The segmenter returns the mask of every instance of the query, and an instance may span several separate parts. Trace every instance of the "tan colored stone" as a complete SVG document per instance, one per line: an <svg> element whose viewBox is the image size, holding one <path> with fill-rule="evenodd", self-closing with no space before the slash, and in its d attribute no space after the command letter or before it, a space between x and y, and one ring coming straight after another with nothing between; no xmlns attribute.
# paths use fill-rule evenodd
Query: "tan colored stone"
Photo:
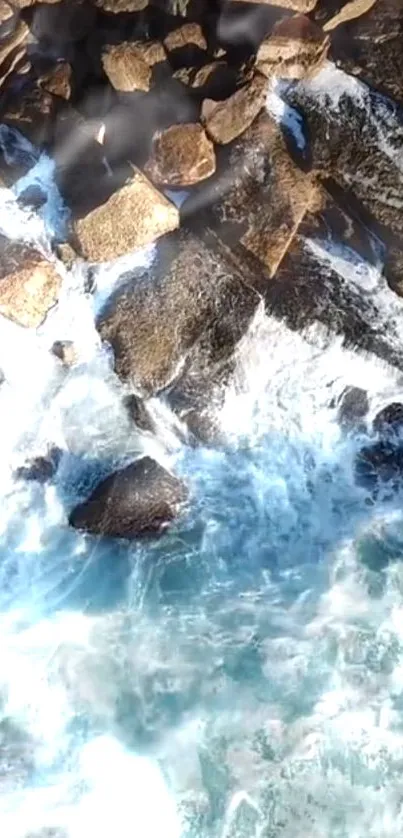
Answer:
<svg viewBox="0 0 403 838"><path fill-rule="evenodd" d="M326 31L330 31L342 24L357 18L368 12L374 5L377 0L350 0L340 11L324 24L323 29Z"/></svg>
<svg viewBox="0 0 403 838"><path fill-rule="evenodd" d="M218 102L208 99L204 100L202 108L202 121L210 137L219 144L227 144L243 133L252 123L264 106L267 92L267 79L263 76L256 73L251 83L235 93L228 99L222 102Z"/></svg>
<svg viewBox="0 0 403 838"><path fill-rule="evenodd" d="M0 44L0 65L1 67L10 54L27 38L29 30L25 22L19 21L17 26L13 33L6 38L3 43Z"/></svg>
<svg viewBox="0 0 403 838"><path fill-rule="evenodd" d="M227 67L226 62L222 61L214 61L205 65L199 69L196 73L192 82L192 87L196 88L205 86L217 72Z"/></svg>
<svg viewBox="0 0 403 838"><path fill-rule="evenodd" d="M150 0L93 0L98 7L107 12L111 12L117 14L127 12L134 12L141 11L148 6Z"/></svg>
<svg viewBox="0 0 403 838"><path fill-rule="evenodd" d="M20 9L28 7L35 4L36 0L9 0L10 4L15 8ZM42 0L40 1L46 4L54 4L60 2L60 0Z"/></svg>
<svg viewBox="0 0 403 838"><path fill-rule="evenodd" d="M21 68L24 63L23 59L26 59L26 48L25 44L20 44L7 56L7 60L3 63L0 69L0 88L6 80L14 71L21 72Z"/></svg>
<svg viewBox="0 0 403 838"><path fill-rule="evenodd" d="M60 360L64 367L72 367L78 362L78 354L73 341L67 340L55 341L52 346L51 349L52 354L56 356Z"/></svg>
<svg viewBox="0 0 403 838"><path fill-rule="evenodd" d="M10 5L6 0L0 0L0 24L6 23L14 15L14 11Z"/></svg>
<svg viewBox="0 0 403 838"><path fill-rule="evenodd" d="M147 173L156 183L175 186L189 186L199 182L211 176L215 172L216 164L214 145L208 138L202 126L198 124L180 124L172 126L158 135L154 141L152 155L146 169Z"/></svg>
<svg viewBox="0 0 403 838"><path fill-rule="evenodd" d="M71 84L72 70L70 65L64 61L60 61L55 67L55 68L45 75L41 77L40 84L47 92L64 99L68 101L71 96Z"/></svg>
<svg viewBox="0 0 403 838"><path fill-rule="evenodd" d="M56 303L61 283L61 279L54 265L43 257L38 251L16 242L12 242L1 235L0 240L0 313L4 316L25 327L37 328L43 321L50 308Z"/></svg>
<svg viewBox="0 0 403 838"><path fill-rule="evenodd" d="M146 62L135 45L128 42L124 42L118 45L108 46L102 56L102 63L106 74L115 90L122 92L132 92L138 90L147 92L150 88L151 78L151 71L150 67Z"/></svg>
<svg viewBox="0 0 403 838"><path fill-rule="evenodd" d="M244 2L248 3L274 5L288 10L292 10L301 13L306 14L314 10L317 4L318 0L276 0L275 4L272 0L237 0L240 2ZM236 0L230 0L233 3L238 1Z"/></svg>
<svg viewBox="0 0 403 838"><path fill-rule="evenodd" d="M179 213L177 208L161 194L139 170L133 168L133 175L123 187L115 193L103 204L75 223L76 239L84 258L94 262L100 262L112 260L149 244L159 237L179 227Z"/></svg>
<svg viewBox="0 0 403 838"><path fill-rule="evenodd" d="M164 45L168 52L188 46L196 46L203 50L207 50L207 43L200 25L195 23L187 23L169 33L164 41Z"/></svg>
<svg viewBox="0 0 403 838"><path fill-rule="evenodd" d="M139 55L150 68L157 64L165 61L167 57L163 44L159 41L152 41L140 42L142 41L133 42L133 47Z"/></svg>
<svg viewBox="0 0 403 838"><path fill-rule="evenodd" d="M325 60L330 46L330 39L321 28L304 15L297 15L279 21L274 27L269 37L263 41L257 53L256 64L258 70L268 78L274 74L284 78L300 79L306 76L311 76L318 72Z"/></svg>

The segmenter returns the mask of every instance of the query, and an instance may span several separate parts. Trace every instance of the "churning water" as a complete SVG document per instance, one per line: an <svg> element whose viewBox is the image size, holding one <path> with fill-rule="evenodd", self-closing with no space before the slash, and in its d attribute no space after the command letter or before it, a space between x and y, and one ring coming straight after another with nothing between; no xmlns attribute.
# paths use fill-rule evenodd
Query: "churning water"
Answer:
<svg viewBox="0 0 403 838"><path fill-rule="evenodd" d="M123 390L94 328L94 314L126 268L153 260L153 249L95 273L95 294L85 293L84 271L65 276L62 298L36 335L2 319L0 325L0 364L6 379L0 390L0 835L4 838L89 838L394 838L403 833L403 564L402 497L396 494L372 501L353 480L354 455L370 434L370 426L354 432L342 431L337 421L337 400L347 385L368 389L371 416L387 403L403 398L403 375L376 359L345 350L341 341L314 327L300 336L260 310L238 349L237 367L220 416L225 442L219 450L184 446L167 407L153 399L150 406L159 427L158 439L136 433L122 408ZM119 464L145 450L183 474L191 490L190 513L159 541L135 545L86 537L67 527L67 515L78 494L85 496L94 477L83 462ZM19 210L11 192L2 191L1 223L14 236L32 239L46 250L49 226L62 222L49 160L35 161L35 177L47 181L50 196L41 220ZM349 281L371 280L383 326L403 335L403 306L364 263L360 272L330 248L322 256ZM48 445L59 445L64 452L55 483L46 485L15 480L15 468L31 456L43 453ZM80 362L69 373L62 371L48 349L55 339L74 339Z"/></svg>

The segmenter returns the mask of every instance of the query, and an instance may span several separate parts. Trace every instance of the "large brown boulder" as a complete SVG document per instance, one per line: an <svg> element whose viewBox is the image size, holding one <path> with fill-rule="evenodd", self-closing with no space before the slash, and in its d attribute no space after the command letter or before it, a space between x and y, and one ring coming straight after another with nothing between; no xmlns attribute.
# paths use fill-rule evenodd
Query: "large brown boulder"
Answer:
<svg viewBox="0 0 403 838"><path fill-rule="evenodd" d="M332 52L337 64L345 70L359 76L364 81L373 87L403 104L403 20L401 0L377 0L361 17L349 20L340 20L337 26L332 31ZM352 4L347 4L346 9Z"/></svg>
<svg viewBox="0 0 403 838"><path fill-rule="evenodd" d="M37 328L43 321L48 311L57 301L61 283L61 279L53 264L47 260L36 250L16 242L10 241L1 235L0 240L0 313L4 316L25 327Z"/></svg>
<svg viewBox="0 0 403 838"><path fill-rule="evenodd" d="M138 392L152 395L192 373L194 398L199 393L207 406L209 399L207 383L212 381L233 355L235 347L246 331L259 303L259 295L243 283L243 273L234 266L218 243L214 250L207 248L197 237L181 233L166 238L159 243L156 257L148 273L133 278L113 296L100 316L97 325L102 338L110 344L114 353L115 370L120 378L131 385Z"/></svg>
<svg viewBox="0 0 403 838"><path fill-rule="evenodd" d="M179 214L177 208L154 187L151 183L140 171L134 169L131 178L104 203L76 221L74 227L75 242L82 256L91 262L101 262L115 259L151 243L159 237L179 227Z"/></svg>
<svg viewBox="0 0 403 838"><path fill-rule="evenodd" d="M175 186L191 186L211 176L216 170L216 158L213 144L206 135L201 125L197 124L180 124L171 127L157 135L154 141L151 159L148 163L146 170L152 180L156 183Z"/></svg>
<svg viewBox="0 0 403 838"><path fill-rule="evenodd" d="M124 42L116 45L107 46L104 51L102 57L102 63L106 74L115 90L122 92L144 91L145 92L150 89L152 71L151 68L136 45L129 42Z"/></svg>
<svg viewBox="0 0 403 838"><path fill-rule="evenodd" d="M241 267L250 255L255 259L256 285L274 275L307 210L318 203L318 193L314 177L300 170L292 161L280 128L267 113L262 113L254 123L231 148L225 165L210 183L200 187L195 195L188 198L181 208L183 218L203 235L209 235L209 231L226 244Z"/></svg>
<svg viewBox="0 0 403 838"><path fill-rule="evenodd" d="M143 536L161 534L178 515L187 498L186 488L182 482L149 457L144 457L109 476L98 485L87 500L75 508L70 515L68 523L75 528L93 534L130 539Z"/></svg>
<svg viewBox="0 0 403 838"><path fill-rule="evenodd" d="M231 142L243 133L252 123L264 106L267 93L267 79L257 72L250 83L235 93L225 101L204 100L202 108L202 121L209 136L217 143L225 145Z"/></svg>
<svg viewBox="0 0 403 838"><path fill-rule="evenodd" d="M330 39L321 28L304 15L297 15L280 20L274 27L270 35L264 40L259 48L256 59L257 69L267 77L274 75L284 78L300 79L306 76L314 75L324 63L330 44Z"/></svg>

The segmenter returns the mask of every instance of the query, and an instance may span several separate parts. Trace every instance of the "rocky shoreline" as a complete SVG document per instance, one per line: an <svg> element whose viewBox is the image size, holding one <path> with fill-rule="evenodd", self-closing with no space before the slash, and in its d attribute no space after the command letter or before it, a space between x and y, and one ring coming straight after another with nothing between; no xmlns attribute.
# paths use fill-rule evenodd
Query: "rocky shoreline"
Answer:
<svg viewBox="0 0 403 838"><path fill-rule="evenodd" d="M0 313L26 328L38 328L59 297L61 281L57 258L64 260L66 269L112 261L156 241L156 258L144 277L126 280L98 317L97 327L102 339L112 347L116 374L134 393L134 421L149 423L142 399L162 394L195 442L216 443L218 434L208 408L219 399L233 368L235 350L263 300L267 310L297 330L315 321L342 335L348 344L373 352L403 370L403 356L381 331L370 326L371 303L361 292L346 294L337 275L305 243L313 239L319 249L330 242L375 265L382 253L383 276L397 299L403 294L403 13L400 0L280 0L275 4L243 0L121 0L0 0L0 123L18 133L55 162L55 180L70 214L65 234L53 240L53 262L32 247L1 237ZM88 508L73 511L69 522L91 532L129 537L163 529L186 499L183 487L175 477L139 466L106 479L88 500ZM22 176L25 167L10 165L5 143L0 151L0 185L10 187ZM74 348L59 341L54 352L66 369L76 362ZM46 198L34 190L24 196L26 204L37 209ZM157 500L154 522L144 486L152 473L151 495ZM121 492L132 498L120 527ZM363 457L382 473L378 455Z"/></svg>

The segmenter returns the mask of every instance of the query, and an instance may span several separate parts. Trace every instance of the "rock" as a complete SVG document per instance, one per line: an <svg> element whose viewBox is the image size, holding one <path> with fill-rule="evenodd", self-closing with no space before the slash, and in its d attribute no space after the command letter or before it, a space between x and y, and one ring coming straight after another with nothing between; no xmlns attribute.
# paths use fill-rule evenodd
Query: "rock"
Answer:
<svg viewBox="0 0 403 838"><path fill-rule="evenodd" d="M316 206L321 195L316 185L314 177L303 172L294 164L288 153L285 141L278 124L266 113L262 113L230 150L226 163L215 178L187 199L181 208L181 217L204 237L211 234L223 241L232 252L232 257L242 269L246 269L246 263L252 256L254 263L250 282L261 290L275 273L295 234L307 210Z"/></svg>
<svg viewBox="0 0 403 838"><path fill-rule="evenodd" d="M141 11L147 7L149 3L149 0L94 0L95 4L104 11L114 13L114 14L129 13Z"/></svg>
<svg viewBox="0 0 403 838"><path fill-rule="evenodd" d="M197 90L203 88L203 94L205 98L216 99L220 99L229 98L235 92L238 85L238 75L236 69L230 66L224 61L217 60L206 64L195 73L190 82L192 87Z"/></svg>
<svg viewBox="0 0 403 838"><path fill-rule="evenodd" d="M342 24L360 17L368 12L374 5L377 0L349 0L339 11L328 20L326 22L323 27L325 31L331 31Z"/></svg>
<svg viewBox="0 0 403 838"><path fill-rule="evenodd" d="M167 56L163 44L157 40L148 40L143 42L139 41L133 42L133 47L145 63L150 67L157 65L166 61Z"/></svg>
<svg viewBox="0 0 403 838"><path fill-rule="evenodd" d="M202 242L192 235L182 233L160 240L156 257L147 275L137 276L112 297L98 319L97 326L103 340L108 341L114 353L115 371L122 380L131 384L139 394L152 395L192 375L194 398L200 392L206 408L209 400L206 384L221 376L221 369L233 356L235 347L246 331L259 304L259 295L242 282L243 274L227 260L226 250L218 244L214 251L207 248Z"/></svg>
<svg viewBox="0 0 403 838"><path fill-rule="evenodd" d="M2 26L5 25L7 26L12 20L14 18L15 12L9 3L4 0L0 0L0 31L3 36Z"/></svg>
<svg viewBox="0 0 403 838"><path fill-rule="evenodd" d="M51 143L53 138L54 121L58 106L56 98L35 84L29 84L22 91L17 91L8 99L3 112L2 120L5 124L17 129L31 142L36 146L40 146Z"/></svg>
<svg viewBox="0 0 403 838"><path fill-rule="evenodd" d="M347 72L356 74L364 81L374 88L403 104L403 54L402 45L403 31L402 8L400 0L377 0L366 13L356 19L338 21L338 26L332 30L332 54L338 65ZM349 3L341 9L341 16L351 9L353 4Z"/></svg>
<svg viewBox="0 0 403 838"><path fill-rule="evenodd" d="M58 43L70 43L81 40L90 33L96 18L96 11L92 5L85 0L59 0L59 2L34 4L31 26L31 32L39 42L49 42L54 45Z"/></svg>
<svg viewBox="0 0 403 838"><path fill-rule="evenodd" d="M102 58L102 63L106 74L115 90L122 92L147 91L150 89L151 79L151 68L135 45L128 42L124 42L117 45L108 46L103 53Z"/></svg>
<svg viewBox="0 0 403 838"><path fill-rule="evenodd" d="M0 43L0 86L2 86L5 80L13 69L25 51L25 43L27 39L29 31L28 27L25 22L21 20L12 32L5 37ZM4 112L3 106L0 113Z"/></svg>
<svg viewBox="0 0 403 838"><path fill-rule="evenodd" d="M72 78L72 69L69 63L65 61L59 61L52 70L47 73L43 74L39 80L39 83L43 89L52 94L68 101L70 99L72 90L71 84Z"/></svg>
<svg viewBox="0 0 403 838"><path fill-rule="evenodd" d="M176 50L191 46L196 47L202 50L207 50L207 43L201 27L198 23L186 23L169 33L164 40L164 45L168 53Z"/></svg>
<svg viewBox="0 0 403 838"><path fill-rule="evenodd" d="M74 231L77 244L83 257L91 262L100 262L112 260L138 249L154 241L159 237L179 227L179 213L176 207L161 194L140 171L133 168L132 177L102 205L75 222Z"/></svg>
<svg viewBox="0 0 403 838"><path fill-rule="evenodd" d="M369 402L367 392L361 388L355 387L347 387L341 395L338 407L338 420L341 425L347 428L356 427L367 414L369 410Z"/></svg>
<svg viewBox="0 0 403 838"><path fill-rule="evenodd" d="M130 539L142 536L162 534L178 515L187 498L187 490L182 482L149 457L143 457L125 468L114 473L99 484L88 499L73 510L69 518L69 524L77 529L93 534Z"/></svg>
<svg viewBox="0 0 403 838"><path fill-rule="evenodd" d="M20 205L31 209L38 210L47 202L47 194L43 190L39 184L32 184L19 194L17 200Z"/></svg>
<svg viewBox="0 0 403 838"><path fill-rule="evenodd" d="M63 366L67 367L71 367L77 362L78 358L77 352L74 345L74 342L70 340L63 340L54 342L51 348L51 352L62 362Z"/></svg>
<svg viewBox="0 0 403 838"><path fill-rule="evenodd" d="M62 454L61 450L54 445L49 450L46 456L39 456L34 458L29 462L18 468L15 473L16 479L24 479L28 481L35 481L44 483L52 479L56 473L59 465Z"/></svg>
<svg viewBox="0 0 403 838"><path fill-rule="evenodd" d="M403 125L394 105L384 100L358 81L329 65L324 68L313 80L300 82L288 88L284 93L287 103L295 107L303 114L310 143L306 153L312 166L326 177L332 176L344 189L351 192L373 218L397 235L403 235L403 168L402 163Z"/></svg>
<svg viewBox="0 0 403 838"><path fill-rule="evenodd" d="M355 467L355 477L358 484L375 493L380 484L388 484L393 491L397 490L401 484L403 477L403 445L396 444L390 441L382 441L366 446L361 449L357 457Z"/></svg>
<svg viewBox="0 0 403 838"><path fill-rule="evenodd" d="M256 66L261 73L269 78L274 74L281 78L301 79L305 76L312 76L318 71L325 61L330 45L330 41L321 28L304 15L298 15L281 20L275 25L271 34L263 42L259 48L256 58Z"/></svg>
<svg viewBox="0 0 403 838"><path fill-rule="evenodd" d="M55 251L57 258L65 265L67 269L71 269L77 260L77 254L74 250L69 243L58 243L56 246Z"/></svg>
<svg viewBox="0 0 403 838"><path fill-rule="evenodd" d="M209 177L216 171L216 161L213 143L208 139L201 125L197 124L183 124L173 126L157 135L153 145L152 156L146 168L146 172L155 183L176 186L191 186Z"/></svg>
<svg viewBox="0 0 403 838"><path fill-rule="evenodd" d="M314 10L318 0L276 0L276 4L271 1L273 0L230 0L231 3L240 2L245 3L249 3L257 5L262 4L275 5L285 9L306 14Z"/></svg>
<svg viewBox="0 0 403 838"><path fill-rule="evenodd" d="M132 420L140 430L151 433L155 433L156 429L155 423L148 411L143 400L135 394L132 394L125 399L125 406Z"/></svg>
<svg viewBox="0 0 403 838"><path fill-rule="evenodd" d="M261 74L256 74L251 83L235 93L228 99L222 102L218 102L208 99L203 102L202 111L202 121L210 137L219 144L228 144L243 133L252 123L264 106L267 93L267 80Z"/></svg>
<svg viewBox="0 0 403 838"><path fill-rule="evenodd" d="M377 413L373 422L373 427L374 431L380 434L392 435L397 434L403 431L403 404L398 402L388 405Z"/></svg>
<svg viewBox="0 0 403 838"><path fill-rule="evenodd" d="M44 320L48 311L57 301L61 280L53 264L45 259L37 250L7 239L1 235L0 240L0 314L26 327L38 327Z"/></svg>

